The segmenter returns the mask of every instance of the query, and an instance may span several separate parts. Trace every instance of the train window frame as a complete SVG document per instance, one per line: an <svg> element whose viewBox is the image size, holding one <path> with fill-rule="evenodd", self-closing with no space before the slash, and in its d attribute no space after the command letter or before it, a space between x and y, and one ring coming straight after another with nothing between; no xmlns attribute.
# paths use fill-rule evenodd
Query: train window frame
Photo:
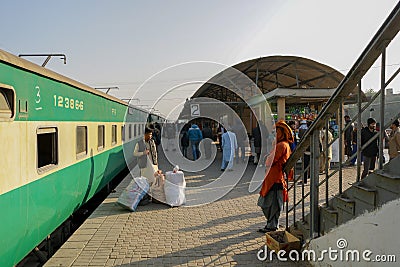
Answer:
<svg viewBox="0 0 400 267"><path fill-rule="evenodd" d="M138 137L137 136L137 126L138 125L134 124L134 138Z"/></svg>
<svg viewBox="0 0 400 267"><path fill-rule="evenodd" d="M15 91L13 87L9 85L0 83L0 98L4 104L8 106L8 109L1 109L1 106L0 109L0 121L12 121L15 119L16 111L16 96Z"/></svg>
<svg viewBox="0 0 400 267"><path fill-rule="evenodd" d="M122 125L121 128L121 142L124 142L125 140L125 125Z"/></svg>
<svg viewBox="0 0 400 267"><path fill-rule="evenodd" d="M98 140L97 147L98 151L100 151L104 150L105 146L105 125L98 125L98 130L97 132L98 136ZM100 139L101 135L100 134L102 131L102 139ZM102 143L100 142L101 140L102 142Z"/></svg>
<svg viewBox="0 0 400 267"><path fill-rule="evenodd" d="M88 127L85 125L77 125L76 128L76 147L76 159L80 159L86 157L86 156L88 153ZM85 129L84 134L85 132L85 150L79 151L78 148L78 144L79 134L78 129L81 129L79 128L83 128Z"/></svg>
<svg viewBox="0 0 400 267"><path fill-rule="evenodd" d="M111 145L114 146L117 144L117 125L112 125L111 130Z"/></svg>
<svg viewBox="0 0 400 267"><path fill-rule="evenodd" d="M59 163L59 150L58 139L59 141L58 134L58 128L53 126L47 126L43 127L38 127L36 131L36 168L39 175L49 171L57 167ZM39 140L39 137L43 136L51 133L50 140ZM46 161L43 165L41 162L41 157L46 154L47 159L44 160ZM47 146L41 143L46 141ZM41 153L44 149L48 150L43 153ZM48 148L50 143L50 149Z"/></svg>

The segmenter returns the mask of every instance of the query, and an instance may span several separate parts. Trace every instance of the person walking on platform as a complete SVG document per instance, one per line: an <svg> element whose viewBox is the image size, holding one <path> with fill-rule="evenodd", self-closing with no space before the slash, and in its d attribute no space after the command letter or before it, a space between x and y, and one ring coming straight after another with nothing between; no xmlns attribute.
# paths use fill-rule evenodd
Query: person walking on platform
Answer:
<svg viewBox="0 0 400 267"><path fill-rule="evenodd" d="M290 144L294 141L291 129L283 120L276 122L276 140L275 153L270 153L265 162L267 168L270 168L266 174L260 191L260 194L257 205L260 206L267 221L266 227L259 229L259 232L265 233L269 231L275 231L278 227L280 213L283 207L284 202L288 201L287 185L285 180L283 168L289 158L291 153Z"/></svg>
<svg viewBox="0 0 400 267"><path fill-rule="evenodd" d="M399 126L400 124L398 119L397 119L391 124L390 129L391 127L391 132L389 136L389 146L388 150L390 160L398 156L400 151L400 130Z"/></svg>
<svg viewBox="0 0 400 267"><path fill-rule="evenodd" d="M331 143L333 139L333 136L330 130L328 130L328 135L327 139L328 143L328 147L326 144L326 134L325 127L321 130L320 135L320 142L322 149L320 157L320 174L325 173L326 164L327 162L327 166L328 172L330 169L330 165L332 158L332 147Z"/></svg>
<svg viewBox="0 0 400 267"><path fill-rule="evenodd" d="M166 146L165 151L169 151L171 149L172 151L176 151L176 149L174 145L175 137L176 133L176 129L175 124L171 123L167 124L163 128L163 135L166 139Z"/></svg>
<svg viewBox="0 0 400 267"><path fill-rule="evenodd" d="M154 141L157 148L159 147L157 146L161 144L161 132L158 127L155 127L155 124L149 124L149 128L152 132L152 138Z"/></svg>
<svg viewBox="0 0 400 267"><path fill-rule="evenodd" d="M351 157L353 152L352 147L352 141L353 125L349 125L351 121L350 116L346 115L344 116L345 122L345 127L349 127L345 130L344 135L345 156L346 154L349 159Z"/></svg>
<svg viewBox="0 0 400 267"><path fill-rule="evenodd" d="M189 127L190 126L186 125L182 128L180 140L182 152L183 156L187 158L187 149L189 146L189 142L188 131Z"/></svg>
<svg viewBox="0 0 400 267"><path fill-rule="evenodd" d="M292 153L294 151L297 145L296 129L296 125L295 120L294 122L293 120L288 122L288 126L291 128L293 137L294 138L294 142L290 145Z"/></svg>
<svg viewBox="0 0 400 267"><path fill-rule="evenodd" d="M237 148L235 151L236 163L242 162L241 163L245 162L245 148L247 143L248 145L248 140L247 131L243 128L239 126L241 126L241 122L239 120L233 127L233 129L232 129L236 136L237 140ZM239 149L240 151L240 158L239 155Z"/></svg>
<svg viewBox="0 0 400 267"><path fill-rule="evenodd" d="M217 131L218 146L221 151L222 151L222 134L225 133L225 129L222 124L219 124Z"/></svg>
<svg viewBox="0 0 400 267"><path fill-rule="evenodd" d="M144 138L136 143L133 154L137 158L138 164L140 171L140 175L146 178L150 186L155 182L155 174L158 170L158 159L156 143L152 137L153 133L152 129L148 127L145 127L145 131ZM147 193L142 199L138 205L148 205L151 201L151 196Z"/></svg>
<svg viewBox="0 0 400 267"><path fill-rule="evenodd" d="M202 133L198 126L195 124L193 124L189 130L188 133L189 140L191 144L193 159L193 160L197 160L200 156L199 145L200 142L203 138Z"/></svg>
<svg viewBox="0 0 400 267"><path fill-rule="evenodd" d="M228 130L223 134L221 138L222 140L222 152L223 154L221 167L221 171L222 171L226 170L224 169L233 170L233 164L235 152L237 148L237 141L235 133L233 133L227 126L226 130Z"/></svg>
<svg viewBox="0 0 400 267"><path fill-rule="evenodd" d="M298 136L301 140L308 129L309 128L306 120L302 120L300 123L300 125L298 131Z"/></svg>
<svg viewBox="0 0 400 267"><path fill-rule="evenodd" d="M158 157L156 145L154 139L152 138L153 130L146 126L145 131L144 138L136 143L133 153L134 156L137 157L138 164L140 171L140 175L148 179L149 184L153 183L155 179L154 174L154 170L157 171L158 169Z"/></svg>
<svg viewBox="0 0 400 267"><path fill-rule="evenodd" d="M310 172L309 170L305 170L309 167L310 163L310 159L311 155L310 146L308 146L303 154L303 167L305 171L303 175L303 177L302 181L299 181L299 184L307 184L307 180L308 180L310 176ZM299 132L298 131L298 136L300 139L301 140L307 131L311 124L310 120L308 123L306 120L302 120L300 123Z"/></svg>
<svg viewBox="0 0 400 267"><path fill-rule="evenodd" d="M261 158L261 148L262 142L261 137L262 139L259 123L257 123L257 125L254 129L253 127L252 133L256 158L254 161L254 164L256 165L261 161L260 156Z"/></svg>
<svg viewBox="0 0 400 267"><path fill-rule="evenodd" d="M202 133L204 141L203 140L205 155L205 159L210 159L211 157L211 147L213 136L212 130L207 122L206 124L205 122L205 127L203 128Z"/></svg>
<svg viewBox="0 0 400 267"><path fill-rule="evenodd" d="M357 123L354 123L353 127L352 138L352 155L356 154L357 152L357 132L359 128L363 128L362 127L358 127ZM351 161L350 165L353 166L355 165L357 160L357 156L355 156Z"/></svg>
<svg viewBox="0 0 400 267"><path fill-rule="evenodd" d="M375 168L376 159L378 154L379 149L378 148L378 138L377 138L373 141L362 150L363 156L364 166L363 171L361 177L361 179L365 178L368 175L369 171L373 171ZM371 118L370 117L367 121L367 126L362 129L361 132L361 146L363 146L370 140L374 137L377 132L376 131L376 123L375 119Z"/></svg>

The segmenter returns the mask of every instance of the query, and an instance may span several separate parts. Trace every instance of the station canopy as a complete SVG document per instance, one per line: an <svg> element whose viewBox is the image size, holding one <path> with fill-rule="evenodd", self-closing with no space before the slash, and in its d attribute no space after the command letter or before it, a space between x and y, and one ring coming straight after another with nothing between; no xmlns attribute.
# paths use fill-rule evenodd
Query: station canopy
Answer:
<svg viewBox="0 0 400 267"><path fill-rule="evenodd" d="M326 101L333 93L344 77L342 73L326 65L310 59L294 56L270 56L249 60L238 64L232 67L244 74L254 83L252 88L246 84L240 84L240 80L237 79L237 73L225 70L213 77L199 88L191 98L202 97L207 97L217 99L226 103L240 103L254 95L255 83L264 95L265 93L268 100L274 102L274 96L279 97L285 97L288 101L290 97L295 95L296 103L306 103L312 95L317 98L321 94L318 101L321 101L321 97ZM229 86L223 86L213 83L217 76L228 76L228 78L233 85L241 90L232 91L228 89ZM344 102L349 103L355 103L357 94L357 87L355 87L352 95ZM283 89L290 89L291 93L286 93L281 96L278 96ZM316 90L313 94L305 93L312 90ZM272 92L277 89L280 89L280 91ZM297 91L300 94L292 94ZM362 98L365 99L365 94Z"/></svg>

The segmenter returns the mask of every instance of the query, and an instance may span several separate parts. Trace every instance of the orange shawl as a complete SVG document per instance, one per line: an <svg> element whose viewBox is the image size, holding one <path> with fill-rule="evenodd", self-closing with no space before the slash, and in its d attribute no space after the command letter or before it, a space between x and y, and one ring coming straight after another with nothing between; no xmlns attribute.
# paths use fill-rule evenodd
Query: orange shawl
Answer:
<svg viewBox="0 0 400 267"><path fill-rule="evenodd" d="M265 197L275 182L276 183L282 183L284 189L283 192L283 201L286 202L288 201L288 197L287 186L284 176L283 166L287 161L290 156L291 152L289 142L293 142L293 136L290 128L284 121L280 121L275 124L277 131L277 143L275 147L275 153L271 153L267 158L265 163L267 168L270 168L265 177L261 188L260 195Z"/></svg>

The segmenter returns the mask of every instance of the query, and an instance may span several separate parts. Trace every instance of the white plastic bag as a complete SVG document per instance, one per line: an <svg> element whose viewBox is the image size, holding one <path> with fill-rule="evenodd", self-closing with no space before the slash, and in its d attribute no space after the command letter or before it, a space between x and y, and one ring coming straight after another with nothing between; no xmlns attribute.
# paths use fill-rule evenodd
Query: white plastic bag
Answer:
<svg viewBox="0 0 400 267"><path fill-rule="evenodd" d="M157 202L166 203L166 198L164 186L165 186L165 178L163 174L159 174L155 177L155 181L152 185L150 189L150 194L153 199L153 202Z"/></svg>
<svg viewBox="0 0 400 267"><path fill-rule="evenodd" d="M154 174L158 171L158 167L157 165L153 165L151 161L147 155L147 163L146 168L142 169L141 170L141 176L147 178L150 185L154 183L155 181L155 176Z"/></svg>
<svg viewBox="0 0 400 267"><path fill-rule="evenodd" d="M185 191L186 183L184 177L184 173L181 171L177 171L175 167L174 171L170 171L165 174L166 179L164 187L165 191L166 201L167 204L173 207L176 206L180 206L186 203Z"/></svg>
<svg viewBox="0 0 400 267"><path fill-rule="evenodd" d="M123 191L117 201L118 204L127 209L131 211L135 211L139 203L149 190L149 184L146 178L144 177L135 177Z"/></svg>

